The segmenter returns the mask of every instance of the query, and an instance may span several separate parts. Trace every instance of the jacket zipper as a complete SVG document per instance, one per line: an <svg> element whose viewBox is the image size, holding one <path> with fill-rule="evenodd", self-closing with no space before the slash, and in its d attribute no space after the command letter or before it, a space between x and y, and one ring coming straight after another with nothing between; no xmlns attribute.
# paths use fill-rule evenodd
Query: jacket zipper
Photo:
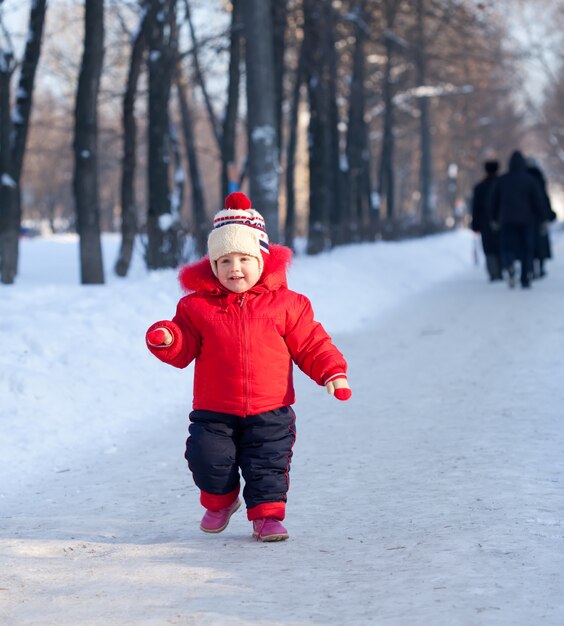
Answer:
<svg viewBox="0 0 564 626"><path fill-rule="evenodd" d="M239 305L241 309L242 334L243 336L243 368L244 384L245 406L245 415L250 415L250 388L249 375L248 352L248 332L247 325L246 310L244 306L246 294L240 295Z"/></svg>

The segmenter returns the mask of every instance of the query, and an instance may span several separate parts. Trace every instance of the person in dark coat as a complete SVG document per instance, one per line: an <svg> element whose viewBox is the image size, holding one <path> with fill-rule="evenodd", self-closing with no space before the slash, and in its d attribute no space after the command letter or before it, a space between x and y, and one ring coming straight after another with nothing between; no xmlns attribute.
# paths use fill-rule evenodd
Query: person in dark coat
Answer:
<svg viewBox="0 0 564 626"><path fill-rule="evenodd" d="M525 159L522 153L517 150L512 153L509 162L508 172L498 178L493 189L491 204L491 217L494 229L500 227L503 267L507 271L510 288L515 285L515 260L520 262L520 280L522 288L530 288L533 271L533 260L536 224L545 217L544 201L540 187L533 177L528 173Z"/></svg>
<svg viewBox="0 0 564 626"><path fill-rule="evenodd" d="M472 214L471 229L476 233L480 234L484 253L486 260L486 268L491 282L502 279L502 271L500 237L499 229L497 230L492 229L488 202L497 178L497 173L499 169L499 162L496 160L487 160L484 164L485 178L474 187L472 199Z"/></svg>
<svg viewBox="0 0 564 626"><path fill-rule="evenodd" d="M544 219L537 221L535 232L534 261L534 278L543 278L546 274L544 265L546 260L552 258L552 253L548 226L548 222L554 221L557 216L552 208L549 196L547 192L546 182L542 171L534 159L527 159L528 171L531 176L536 180L540 187L544 201Z"/></svg>

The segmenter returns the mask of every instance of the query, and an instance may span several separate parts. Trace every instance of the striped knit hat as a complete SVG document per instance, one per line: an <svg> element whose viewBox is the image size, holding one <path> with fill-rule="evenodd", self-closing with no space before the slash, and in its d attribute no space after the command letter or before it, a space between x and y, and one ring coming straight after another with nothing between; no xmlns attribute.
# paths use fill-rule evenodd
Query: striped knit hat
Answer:
<svg viewBox="0 0 564 626"><path fill-rule="evenodd" d="M225 208L216 214L213 221L213 228L208 238L208 252L212 270L217 277L217 260L224 255L231 253L241 253L257 258L261 275L264 268L264 261L263 254L269 254L269 240L266 232L264 219L257 211L251 208L251 201L246 195L240 192L232 192L225 200Z"/></svg>

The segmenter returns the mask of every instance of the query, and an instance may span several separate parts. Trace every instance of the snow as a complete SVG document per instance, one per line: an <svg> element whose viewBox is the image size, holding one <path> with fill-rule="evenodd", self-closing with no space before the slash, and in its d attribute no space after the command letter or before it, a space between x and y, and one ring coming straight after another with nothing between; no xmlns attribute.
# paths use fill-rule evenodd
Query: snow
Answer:
<svg viewBox="0 0 564 626"><path fill-rule="evenodd" d="M266 125L264 126L258 126L253 128L251 137L254 143L259 143L263 144L267 146L272 146L274 142L276 135L275 129L272 126Z"/></svg>
<svg viewBox="0 0 564 626"><path fill-rule="evenodd" d="M471 85L458 86L450 83L434 86L425 85L406 90L395 95L393 99L396 104L401 103L408 99L415 98L428 98L446 95L459 94L468 94L474 92L474 87Z"/></svg>
<svg viewBox="0 0 564 626"><path fill-rule="evenodd" d="M276 160L276 154L270 149L275 147L276 131L272 126L266 125L253 128L251 135L251 139L254 145L260 145L265 149L264 158L267 160ZM262 191L265 198L271 202L275 202L278 196L279 178L279 172L277 167L273 168L266 168L264 172L257 175L257 185Z"/></svg>
<svg viewBox="0 0 564 626"><path fill-rule="evenodd" d="M177 211L175 211L175 215L171 213L164 213L158 216L159 229L164 232L170 229L174 226L177 221L175 216L177 215ZM173 201L171 204L171 209L174 210L178 205L177 201L175 204L173 197Z"/></svg>
<svg viewBox="0 0 564 626"><path fill-rule="evenodd" d="M3 173L0 178L0 183L1 181L2 186L13 188L17 187L16 183L12 177L8 174L7 173Z"/></svg>
<svg viewBox="0 0 564 626"><path fill-rule="evenodd" d="M192 367L179 371L158 362L144 347L144 332L152 321L172 315L180 294L175 271L145 272L139 249L129 278L109 277L105 286L79 286L78 243L72 236L22 240L20 273L16 285L0 288L0 476L0 623L8 625L223 625L388 624L393 626L564 624L564 528L562 384L564 373L564 235L553 231L554 260L548 263L549 276L528 291L488 283L482 266L473 265L474 237L463 230L407 242L346 246L315 257L296 256L289 275L289 286L310 296L317 314L349 361L353 399L341 404L297 371L298 419L286 522L291 539L272 545L253 542L244 513L237 513L222 535L206 535L197 529L202 510L183 457L191 392ZM105 266L112 266L120 241L104 237Z"/></svg>

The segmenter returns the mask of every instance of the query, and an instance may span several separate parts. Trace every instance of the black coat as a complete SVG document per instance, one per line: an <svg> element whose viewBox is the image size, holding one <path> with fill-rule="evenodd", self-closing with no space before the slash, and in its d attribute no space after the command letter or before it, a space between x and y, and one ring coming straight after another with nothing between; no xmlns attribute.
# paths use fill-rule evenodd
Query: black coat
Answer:
<svg viewBox="0 0 564 626"><path fill-rule="evenodd" d="M510 158L508 172L498 178L493 191L491 205L491 213L492 219L503 227L504 225L529 224L545 219L546 213L545 204L541 189L537 182L528 172L526 162L522 154L517 150Z"/></svg>
<svg viewBox="0 0 564 626"><path fill-rule="evenodd" d="M488 176L474 187L472 201L472 217L471 228L473 231L481 234L484 253L487 255L498 255L500 251L500 242L499 231L494 231L491 226L491 217L489 213L490 198L497 179L495 175Z"/></svg>
<svg viewBox="0 0 564 626"><path fill-rule="evenodd" d="M544 205L544 215L538 221L535 237L534 257L541 260L552 258L552 253L550 240L548 230L546 226L543 222L556 220L557 214L553 211L547 191L546 184L543 174L539 168L535 166L528 166L528 173L536 180L541 189Z"/></svg>

